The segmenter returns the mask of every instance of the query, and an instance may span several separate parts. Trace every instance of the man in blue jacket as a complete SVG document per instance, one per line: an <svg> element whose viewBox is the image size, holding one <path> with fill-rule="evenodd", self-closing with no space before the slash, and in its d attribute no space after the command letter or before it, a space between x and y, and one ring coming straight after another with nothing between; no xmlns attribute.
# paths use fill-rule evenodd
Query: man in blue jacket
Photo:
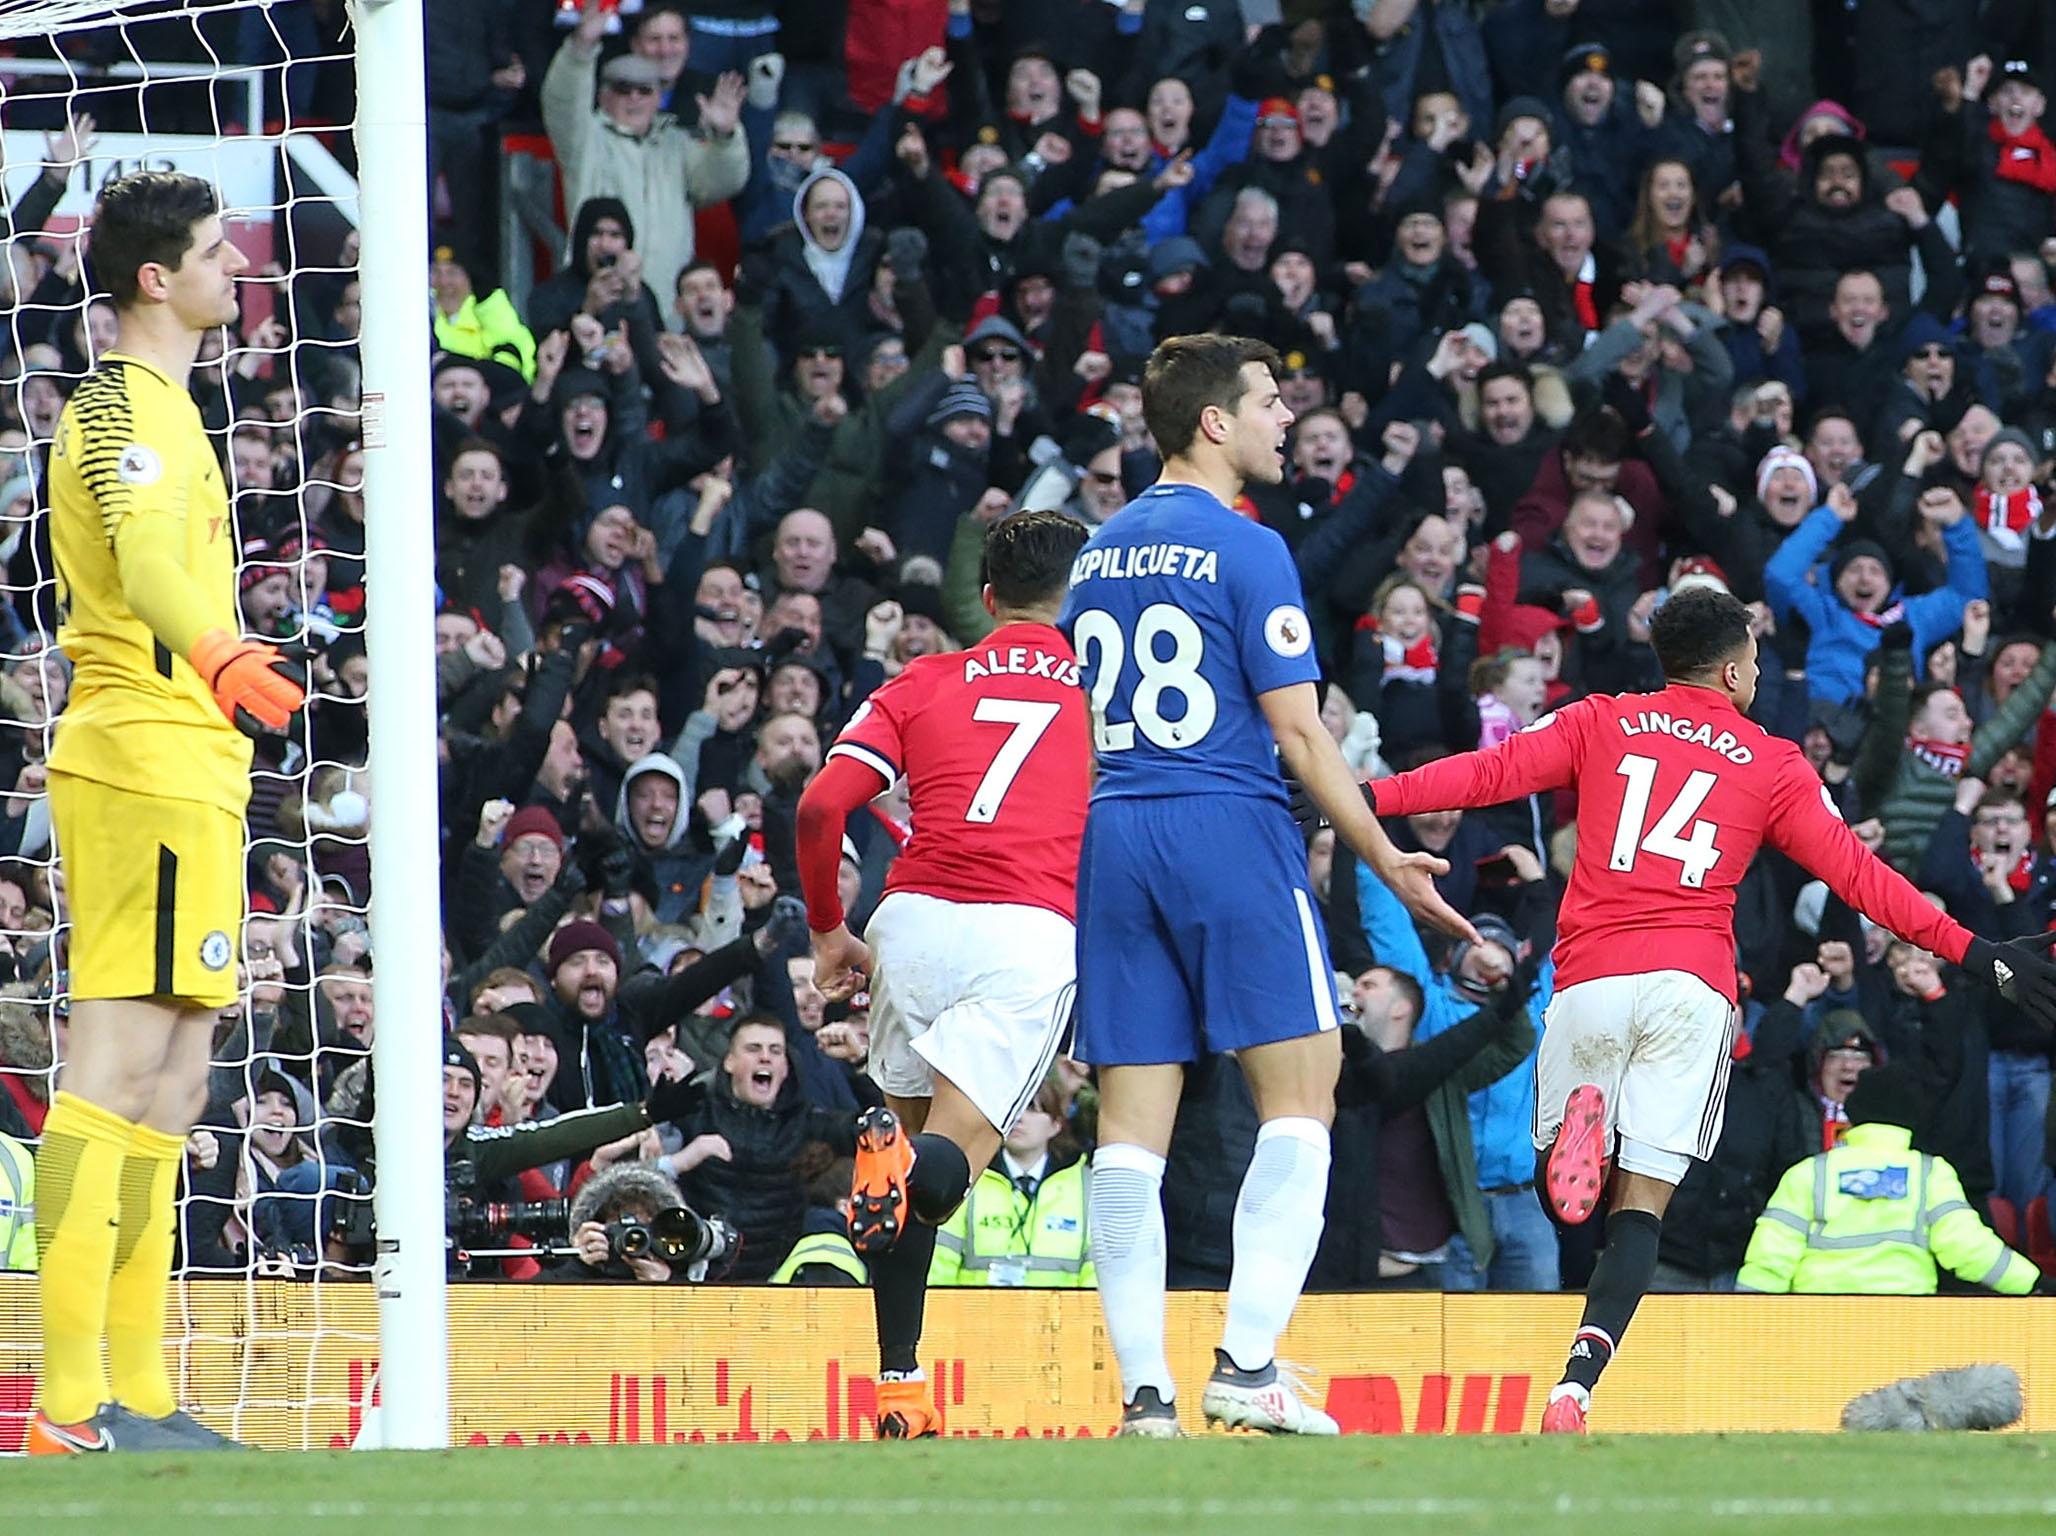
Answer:
<svg viewBox="0 0 2056 1536"><path fill-rule="evenodd" d="M1938 528L1945 555L1945 586L1916 597L1904 598L1893 584L1890 556L1879 543L1861 538L1841 541L1823 570L1823 559L1858 514L1857 500L1846 487L1838 484L1781 544L1765 566L1765 589L1773 614L1782 623L1796 615L1806 622L1810 635L1805 664L1810 699L1846 704L1862 699L1867 661L1884 629L1902 621L1912 628L1915 672L1921 675L1928 652L1960 627L1966 604L1989 596L1988 578L1975 527L1959 497L1942 487L1921 494L1919 516Z"/></svg>

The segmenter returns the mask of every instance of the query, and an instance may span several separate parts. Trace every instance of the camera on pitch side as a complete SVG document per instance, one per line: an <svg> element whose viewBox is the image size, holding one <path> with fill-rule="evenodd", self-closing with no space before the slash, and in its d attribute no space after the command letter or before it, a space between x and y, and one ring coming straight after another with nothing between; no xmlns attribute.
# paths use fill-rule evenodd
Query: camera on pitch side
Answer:
<svg viewBox="0 0 2056 1536"><path fill-rule="evenodd" d="M703 1218L685 1206L678 1206L659 1211L647 1221L626 1217L605 1223L610 1258L620 1262L642 1257L655 1257L672 1265L700 1271L688 1277L698 1280L709 1266L724 1263L736 1250L740 1242L736 1230L721 1217Z"/></svg>

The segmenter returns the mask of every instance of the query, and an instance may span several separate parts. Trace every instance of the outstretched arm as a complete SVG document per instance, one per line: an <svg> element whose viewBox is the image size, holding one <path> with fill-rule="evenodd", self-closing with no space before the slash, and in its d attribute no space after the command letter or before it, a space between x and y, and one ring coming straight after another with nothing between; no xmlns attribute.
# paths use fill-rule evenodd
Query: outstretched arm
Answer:
<svg viewBox="0 0 2056 1536"><path fill-rule="evenodd" d="M1458 754L1365 787L1377 815L1385 816L1495 805L1541 791L1568 786L1574 778L1585 711L1574 708L1547 716L1488 750Z"/></svg>

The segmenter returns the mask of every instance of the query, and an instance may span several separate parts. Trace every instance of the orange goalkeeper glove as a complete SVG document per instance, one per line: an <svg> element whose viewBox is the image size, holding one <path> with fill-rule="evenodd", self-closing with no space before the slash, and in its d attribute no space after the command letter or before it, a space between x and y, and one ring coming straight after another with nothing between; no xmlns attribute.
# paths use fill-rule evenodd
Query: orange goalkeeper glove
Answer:
<svg viewBox="0 0 2056 1536"><path fill-rule="evenodd" d="M264 642L244 640L218 628L203 633L193 646L188 659L208 685L224 715L249 736L282 731L306 698L305 654L296 646L284 650Z"/></svg>

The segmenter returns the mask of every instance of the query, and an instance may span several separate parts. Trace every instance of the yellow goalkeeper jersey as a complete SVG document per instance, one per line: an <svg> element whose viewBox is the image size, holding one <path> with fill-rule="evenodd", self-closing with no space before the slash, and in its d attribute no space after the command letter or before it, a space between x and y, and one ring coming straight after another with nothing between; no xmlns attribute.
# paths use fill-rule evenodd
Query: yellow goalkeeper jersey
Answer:
<svg viewBox="0 0 2056 1536"><path fill-rule="evenodd" d="M223 477L191 394L148 363L112 352L71 397L59 423L50 469L50 528L60 610L59 643L75 669L70 698L57 727L50 768L137 794L197 801L241 814L247 805L253 744L221 713L208 686L181 654L206 629L239 630L236 590L237 541ZM155 631L131 607L131 594L158 621Z"/></svg>

